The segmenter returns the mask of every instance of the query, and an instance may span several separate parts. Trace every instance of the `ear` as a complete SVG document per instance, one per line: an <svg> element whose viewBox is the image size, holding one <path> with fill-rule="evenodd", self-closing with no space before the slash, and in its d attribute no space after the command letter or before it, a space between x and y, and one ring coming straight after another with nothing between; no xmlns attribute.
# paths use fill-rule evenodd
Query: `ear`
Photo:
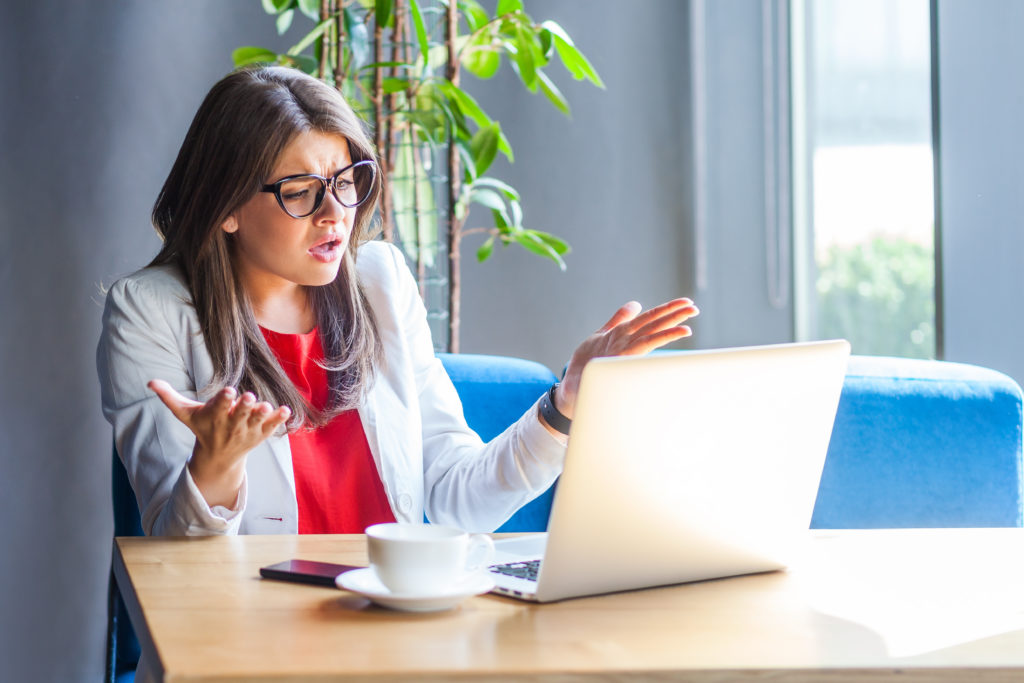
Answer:
<svg viewBox="0 0 1024 683"><path fill-rule="evenodd" d="M221 224L221 228L224 232L229 233L235 233L239 228L238 222L234 214L232 214Z"/></svg>

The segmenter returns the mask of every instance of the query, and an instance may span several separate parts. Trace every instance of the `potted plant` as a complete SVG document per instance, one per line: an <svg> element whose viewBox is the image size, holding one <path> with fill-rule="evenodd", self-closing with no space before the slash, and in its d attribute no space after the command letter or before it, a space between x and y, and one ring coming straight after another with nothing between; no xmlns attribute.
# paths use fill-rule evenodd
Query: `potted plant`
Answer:
<svg viewBox="0 0 1024 683"><path fill-rule="evenodd" d="M280 35L291 29L296 19L314 24L285 54L254 46L238 47L232 54L236 66L257 63L283 64L301 69L338 88L373 127L384 182L380 216L384 238L399 243L413 265L424 299L438 298L429 288L447 285L446 300L435 320L435 340L452 352L459 351L460 253L464 236L483 235L475 255L480 262L490 257L496 244L517 244L564 267L569 244L551 233L524 227L521 197L512 186L487 173L499 152L513 162L513 150L497 119L491 117L461 85L464 72L481 79L491 79L507 61L528 91L541 94L568 116L570 105L545 71L557 60L576 78L604 87L599 75L562 27L552 21L535 22L526 12L522 0L498 0L493 16L474 0L261 0L264 10L274 17ZM477 204L490 211L491 225L466 227L470 205Z"/></svg>

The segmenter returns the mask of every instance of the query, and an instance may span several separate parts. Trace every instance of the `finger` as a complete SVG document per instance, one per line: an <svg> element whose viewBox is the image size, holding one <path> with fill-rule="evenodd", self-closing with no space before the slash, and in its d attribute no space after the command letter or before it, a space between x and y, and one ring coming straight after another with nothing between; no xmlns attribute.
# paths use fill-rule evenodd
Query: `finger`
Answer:
<svg viewBox="0 0 1024 683"><path fill-rule="evenodd" d="M245 422L249 419L253 409L257 403L255 395L250 392L244 392L240 398L235 402L230 412L228 419L228 423L232 428Z"/></svg>
<svg viewBox="0 0 1024 683"><path fill-rule="evenodd" d="M691 336L692 332L691 327L683 325L683 326L674 327L643 337L636 338L620 355L644 355L665 345L683 338Z"/></svg>
<svg viewBox="0 0 1024 683"><path fill-rule="evenodd" d="M603 333L625 322L634 319L640 312L643 308L637 301L630 301L619 308L615 313L598 331L598 333Z"/></svg>
<svg viewBox="0 0 1024 683"><path fill-rule="evenodd" d="M663 330L679 326L684 321L699 314L699 310L695 306L689 305L673 311L670 311L635 330L633 334L637 337L645 337L659 332Z"/></svg>
<svg viewBox="0 0 1024 683"><path fill-rule="evenodd" d="M203 410L207 412L214 421L220 422L229 417L231 410L236 402L237 391L232 387L225 387L217 392L203 407Z"/></svg>
<svg viewBox="0 0 1024 683"><path fill-rule="evenodd" d="M291 417L291 409L287 406L281 406L275 411L263 422L262 427L264 436L269 436L273 433Z"/></svg>
<svg viewBox="0 0 1024 683"><path fill-rule="evenodd" d="M266 402L261 402L254 406L249 415L248 424L250 428L255 428L260 427L262 423L273 413L274 409L270 403Z"/></svg>
<svg viewBox="0 0 1024 683"><path fill-rule="evenodd" d="M682 310L692 308L696 312L696 308L691 300L687 298L680 298L662 304L651 309L639 315L630 322L628 328L631 333L635 332L650 323L666 316L671 316Z"/></svg>
<svg viewBox="0 0 1024 683"><path fill-rule="evenodd" d="M204 404L181 395L168 382L158 379L153 379L147 385L170 410L175 417L187 425L193 412Z"/></svg>

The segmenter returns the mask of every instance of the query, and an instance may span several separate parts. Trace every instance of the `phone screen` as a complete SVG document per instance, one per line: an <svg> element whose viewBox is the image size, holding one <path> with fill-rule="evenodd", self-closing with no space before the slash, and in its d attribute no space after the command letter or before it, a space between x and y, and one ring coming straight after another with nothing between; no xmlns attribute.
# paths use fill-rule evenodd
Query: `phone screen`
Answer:
<svg viewBox="0 0 1024 683"><path fill-rule="evenodd" d="M325 586L336 588L335 580L338 575L361 567L354 566L298 559L293 559L260 568L260 574L263 578L296 582Z"/></svg>

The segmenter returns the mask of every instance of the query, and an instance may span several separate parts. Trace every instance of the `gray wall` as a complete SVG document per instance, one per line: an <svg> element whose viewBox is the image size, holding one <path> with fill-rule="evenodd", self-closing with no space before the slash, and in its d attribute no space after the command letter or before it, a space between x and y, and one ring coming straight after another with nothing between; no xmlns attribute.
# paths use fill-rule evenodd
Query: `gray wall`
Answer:
<svg viewBox="0 0 1024 683"><path fill-rule="evenodd" d="M0 240L0 275L5 323L0 334L3 478L0 482L0 513L6 521L0 560L0 681L83 681L101 678L105 629L105 593L110 554L110 431L100 412L94 359L102 301L101 286L145 264L158 247L147 216L196 107L209 85L231 68L230 49L244 43L272 41L274 31L255 2L241 0L156 2L100 0L85 3L37 0L7 4L0 25L0 47L5 67L0 72Z"/></svg>
<svg viewBox="0 0 1024 683"><path fill-rule="evenodd" d="M511 71L491 82L467 84L488 111L501 112L502 125L516 152L516 163L497 170L525 196L525 225L562 235L573 247L566 272L514 246L500 251L482 266L471 258L480 241L470 238L463 253L464 309L463 351L523 355L560 369L577 343L606 321L619 305L633 298L648 306L682 295L694 298L702 312L693 322L694 337L675 346L702 348L792 341L793 307L787 256L770 264L765 251L779 248L767 223L770 210L784 227L788 202L765 201L787 190L781 179L788 171L787 140L774 138L765 145L765 96L782 129L786 120L784 89L774 80L764 90L765 10L773 38L784 41L778 30L780 1L730 0L650 0L628 5L614 0L564 1L536 5L571 33L607 83L607 92L573 81L557 67L551 70L574 110L571 122L539 96L528 97ZM701 188L704 231L697 238L695 188ZM780 227L781 249L788 249L788 229ZM695 155L695 137L703 143L704 155Z"/></svg>
<svg viewBox="0 0 1024 683"><path fill-rule="evenodd" d="M637 7L614 0L531 3L535 19L550 18L562 24L590 59L608 88L602 91L587 83L574 81L558 63L548 70L573 107L571 121L539 95L529 95L510 69L488 82L464 81L486 110L498 116L515 152L515 164L497 163L491 174L507 180L523 194L525 226L558 234L571 244L567 271L516 246L496 250L490 260L479 265L473 255L482 238L468 237L463 254L463 351L521 355L538 360L558 371L579 342L603 324L620 305L634 298L647 307L679 296L694 295L688 224L691 220L689 140L688 3L672 0L647 0ZM481 225L487 217L473 213L468 226Z"/></svg>
<svg viewBox="0 0 1024 683"><path fill-rule="evenodd" d="M0 335L0 357L4 366L2 427L5 476L0 484L0 511L7 521L0 561L3 600L0 612L0 681L86 681L100 678L104 640L106 583L110 554L110 430L100 414L94 359L104 285L146 263L158 247L148 213L199 101L213 82L230 69L229 49L244 44L275 44L272 25L255 0L149 2L144 0L96 0L86 3L35 0L7 6L0 27L0 150L0 234L4 240L0 268L6 322ZM555 76L575 107L572 123L506 76L477 89L489 108L508 107L515 117L503 116L518 157L507 178L523 191L529 224L567 237L575 249L565 274L538 258L509 248L481 267L472 262L473 243L465 256L464 350L519 355L559 367L578 340L604 322L618 304L635 297L646 305L689 292L691 266L688 260L686 2L647 0L641 8L612 0L559 0L533 4L535 16L560 20L594 62L610 88L605 92Z"/></svg>
<svg viewBox="0 0 1024 683"><path fill-rule="evenodd" d="M1021 188L1024 177L1024 83L1019 66L1024 62L1024 45L1020 38L1024 23L1024 4L1015 0L985 0L968 3L955 0L939 0L940 149L942 233L946 359L983 365L1003 371L1024 384L1024 354L1020 340L1024 337L1024 318L1019 314L1024 281L1024 195Z"/></svg>

